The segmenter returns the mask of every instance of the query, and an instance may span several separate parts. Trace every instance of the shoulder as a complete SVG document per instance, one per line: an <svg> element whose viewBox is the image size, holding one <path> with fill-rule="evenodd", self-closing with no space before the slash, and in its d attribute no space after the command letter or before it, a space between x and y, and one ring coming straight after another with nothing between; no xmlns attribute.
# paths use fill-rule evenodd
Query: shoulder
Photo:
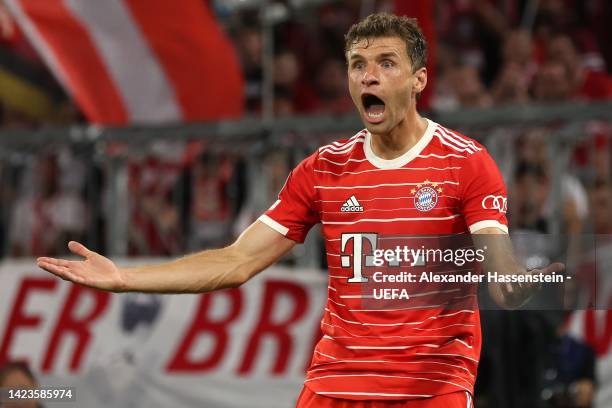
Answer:
<svg viewBox="0 0 612 408"><path fill-rule="evenodd" d="M433 140L435 146L444 153L459 155L468 158L480 156L480 152L486 152L486 148L480 143L474 139L460 132L437 123L434 123Z"/></svg>
<svg viewBox="0 0 612 408"><path fill-rule="evenodd" d="M349 138L339 139L328 144L321 146L311 154L305 158L294 168L293 172L311 172L315 169L330 163L335 163L346 162L349 157L357 152L364 150L360 148L365 140L367 131L365 129L358 132Z"/></svg>
<svg viewBox="0 0 612 408"><path fill-rule="evenodd" d="M352 154L363 149L358 149L364 142L366 138L367 130L363 129L349 138L341 139L326 145L319 147L316 153L317 159L324 158L331 158L351 155Z"/></svg>
<svg viewBox="0 0 612 408"><path fill-rule="evenodd" d="M485 146L473 138L466 135L460 132L446 127L439 124L435 124L436 126L433 133L432 148L447 157L466 159L461 161L469 167L490 166L497 166L487 150Z"/></svg>
<svg viewBox="0 0 612 408"><path fill-rule="evenodd" d="M476 140L460 132L435 123L435 128L433 134L433 139L431 144L433 152L438 154L441 157L446 157L451 163L455 163L461 167L461 177L476 178L482 176L497 175L499 172L499 168L487 150L485 146L480 143Z"/></svg>
<svg viewBox="0 0 612 408"><path fill-rule="evenodd" d="M300 173L306 172L311 174L316 169L325 169L331 166L337 167L346 165L355 161L364 161L362 160L356 160L354 156L363 155L363 149L361 148L366 136L366 130L361 130L350 138L340 139L320 147L311 154L305 158L294 168L293 173L299 172Z"/></svg>
<svg viewBox="0 0 612 408"><path fill-rule="evenodd" d="M295 174L312 176L316 174L325 173L331 170L335 172L347 166L353 165L365 161L362 145L366 138L366 131L365 129L358 132L351 137L335 141L320 147L310 155L302 160L294 169L291 173Z"/></svg>

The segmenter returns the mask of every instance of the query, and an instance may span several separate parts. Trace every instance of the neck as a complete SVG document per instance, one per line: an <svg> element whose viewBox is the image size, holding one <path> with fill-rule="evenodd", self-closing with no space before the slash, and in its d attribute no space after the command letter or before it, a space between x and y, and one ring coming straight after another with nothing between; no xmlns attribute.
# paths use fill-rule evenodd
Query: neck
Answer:
<svg viewBox="0 0 612 408"><path fill-rule="evenodd" d="M415 110L405 118L389 132L385 133L372 133L371 144L372 151L379 157L386 160L392 160L404 154L416 144L423 136L428 125L426 120L419 115Z"/></svg>

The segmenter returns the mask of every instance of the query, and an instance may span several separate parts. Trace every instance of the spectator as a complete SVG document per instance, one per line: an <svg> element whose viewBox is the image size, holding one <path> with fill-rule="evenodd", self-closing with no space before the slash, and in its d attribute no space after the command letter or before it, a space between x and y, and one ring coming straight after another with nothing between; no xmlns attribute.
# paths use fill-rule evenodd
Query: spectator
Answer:
<svg viewBox="0 0 612 408"><path fill-rule="evenodd" d="M582 180L610 180L612 173L612 124L608 121L592 121L587 124L581 141L577 144L573 153L573 164L575 165L579 175Z"/></svg>
<svg viewBox="0 0 612 408"><path fill-rule="evenodd" d="M502 67L492 87L492 96L496 104L522 104L528 102L530 85L537 71L537 65L534 59L533 52L533 45L531 37L525 30L514 30L507 35L504 42L503 61Z"/></svg>
<svg viewBox="0 0 612 408"><path fill-rule="evenodd" d="M354 106L348 92L346 80L346 66L343 61L335 58L331 58L324 61L317 77L316 85L317 101L317 105L316 110L320 112L329 113L345 113L353 110Z"/></svg>
<svg viewBox="0 0 612 408"><path fill-rule="evenodd" d="M595 234L608 235L612 234L612 186L609 181L603 180L598 180L595 184L590 193L590 199L592 214L591 218L593 231Z"/></svg>
<svg viewBox="0 0 612 408"><path fill-rule="evenodd" d="M530 33L523 29L515 29L508 33L504 40L503 57L503 63L515 64L524 70L527 77L532 78L537 69L536 62L534 58L534 51L532 39Z"/></svg>
<svg viewBox="0 0 612 408"><path fill-rule="evenodd" d="M473 67L468 65L464 65L454 70L451 74L451 80L454 92L460 107L465 108L485 108L491 106L492 101L483 84L479 77L477 70Z"/></svg>
<svg viewBox="0 0 612 408"><path fill-rule="evenodd" d="M512 200L509 207L513 209L511 213L511 224L516 228L520 229L537 231L545 233L550 231L548 221L555 206L554 199L551 195L553 187L551 183L551 159L548 152L546 138L549 134L547 130L535 128L520 138L517 151L518 159L514 179L509 196ZM588 196L585 189L577 178L567 172L561 176L560 195L562 202L563 226L567 234L578 234L582 232L584 222L588 214Z"/></svg>
<svg viewBox="0 0 612 408"><path fill-rule="evenodd" d="M275 94L279 94L275 99L275 111L282 115L286 115L292 113L303 113L313 111L316 103L314 92L301 80L301 72L298 57L293 51L286 50L277 54L274 59L274 80ZM290 99L291 103L290 108L286 105Z"/></svg>
<svg viewBox="0 0 612 408"><path fill-rule="evenodd" d="M61 170L56 156L51 155L37 158L32 172L33 182L33 191L23 190L16 202L10 228L10 255L15 256L46 256L54 254L64 254L68 251L63 243L69 240L78 240L83 238L87 222L85 205L78 193L79 180L75 186L69 177L83 173L74 170L80 168L77 162L69 163L70 173Z"/></svg>
<svg viewBox="0 0 612 408"><path fill-rule="evenodd" d="M257 112L261 111L262 84L262 39L260 30L256 27L248 26L240 30L237 37L237 48L240 56L245 82L245 96L246 110L251 113Z"/></svg>
<svg viewBox="0 0 612 408"><path fill-rule="evenodd" d="M552 38L548 48L548 56L551 61L557 62L563 65L569 74L572 96L585 100L600 100L612 98L612 79L605 72L593 70L585 65L583 59L579 54L572 40L566 35L561 34Z"/></svg>
<svg viewBox="0 0 612 408"><path fill-rule="evenodd" d="M517 105L529 102L529 80L521 66L514 63L507 63L502 68L493 86L491 94L496 105L514 104Z"/></svg>
<svg viewBox="0 0 612 408"><path fill-rule="evenodd" d="M574 82L571 73L566 65L555 61L549 61L540 67L536 76L533 89L535 100L540 102L551 103L568 101L572 99L573 95Z"/></svg>
<svg viewBox="0 0 612 408"><path fill-rule="evenodd" d="M436 77L433 83L434 89L432 99L432 107L434 110L447 111L458 109L458 103L452 81L452 74L459 64L459 59L457 54L454 49L444 42L437 43L437 56Z"/></svg>
<svg viewBox="0 0 612 408"><path fill-rule="evenodd" d="M159 153L150 155L141 160L132 160L129 164L130 204L130 222L128 232L128 252L129 256L156 255L171 255L180 252L182 248L179 211L174 201L173 193L181 170L178 160L170 156L170 146L164 146L168 150L165 154Z"/></svg>
<svg viewBox="0 0 612 408"><path fill-rule="evenodd" d="M513 227L522 230L532 230L542 232L547 232L546 220L543 216L544 205L548 192L548 178L542 165L522 161L517 166L514 175L514 179L509 196L511 201L509 207L513 210L509 213Z"/></svg>
<svg viewBox="0 0 612 408"><path fill-rule="evenodd" d="M287 178L287 174L291 171L290 162L288 155L288 151L279 149L267 151L262 157L258 157L251 161L248 172L249 180L249 196L247 201L241 209L233 226L234 238L237 238L242 231L258 218L260 214L268 208L270 204L278 199L278 193L283 186Z"/></svg>
<svg viewBox="0 0 612 408"><path fill-rule="evenodd" d="M33 389L39 387L36 379L28 366L26 362L8 362L0 367L0 389ZM42 408L42 406L34 400L25 400L14 403L10 403L2 404L2 407L11 408Z"/></svg>
<svg viewBox="0 0 612 408"><path fill-rule="evenodd" d="M283 86L274 86L274 115L277 117L286 117L294 115L297 113L294 104L295 96L291 89Z"/></svg>
<svg viewBox="0 0 612 408"><path fill-rule="evenodd" d="M234 165L228 157L219 154L215 155L204 152L196 161L191 169L190 182L190 229L188 250L225 245L231 237L232 207L229 196L228 191L234 170Z"/></svg>

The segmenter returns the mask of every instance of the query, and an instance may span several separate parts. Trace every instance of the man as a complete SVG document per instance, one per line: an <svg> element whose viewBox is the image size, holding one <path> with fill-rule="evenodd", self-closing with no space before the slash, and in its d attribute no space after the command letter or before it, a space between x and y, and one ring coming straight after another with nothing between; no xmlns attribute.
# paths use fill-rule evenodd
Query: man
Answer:
<svg viewBox="0 0 612 408"><path fill-rule="evenodd" d="M0 389L4 390L13 389L11 390L38 389L38 384L33 374L28 366L26 362L8 362L0 366ZM35 400L26 400L22 400L13 402L1 401L0 406L7 408L39 408L42 406Z"/></svg>
<svg viewBox="0 0 612 408"><path fill-rule="evenodd" d="M304 238L314 223L322 222L330 272L327 307L321 325L324 336L317 345L302 393L298 401L298 407L470 407L481 342L478 310L445 311L436 309L416 310L361 310L360 285L368 279L361 275L362 256L355 255L371 236L366 233L415 235L430 234L507 234L505 187L495 164L481 145L420 116L416 110L417 97L427 85L426 44L415 20L386 14L376 14L353 26L346 37L346 53L350 94L367 128L351 138L324 146L303 161L291 172L275 204L240 236L235 243L226 248L201 252L169 263L132 268L118 268L113 262L75 242L68 243L73 252L84 257L84 262L39 258L38 265L64 279L105 290L168 293L198 293L239 286L278 259ZM490 291L497 303L515 308L527 298L530 286L491 286ZM494 243L496 265L513 268L515 273L525 273L515 262L506 239ZM549 273L560 269L561 265L553 265L543 271Z"/></svg>

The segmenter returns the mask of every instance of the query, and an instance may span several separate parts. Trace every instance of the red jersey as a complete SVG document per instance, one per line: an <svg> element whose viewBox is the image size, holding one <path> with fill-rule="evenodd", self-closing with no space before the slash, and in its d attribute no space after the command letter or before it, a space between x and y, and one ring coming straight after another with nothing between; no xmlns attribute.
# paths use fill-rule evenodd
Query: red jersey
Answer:
<svg viewBox="0 0 612 408"><path fill-rule="evenodd" d="M365 277L366 238L357 242L356 237L376 234L399 235L426 235L463 234L487 227L497 227L507 232L505 186L497 166L481 144L429 120L425 134L408 152L393 160L380 159L371 149L371 134L364 129L351 138L324 146L301 162L290 174L276 202L259 220L290 239L301 242L314 224L321 221L329 268L328 299L321 325L323 336L316 347L305 385L316 394L345 399L408 399L428 397L459 391L473 392L481 346L480 318L476 307L469 310L418 309L372 310L363 308L361 284L354 274L358 263Z"/></svg>

